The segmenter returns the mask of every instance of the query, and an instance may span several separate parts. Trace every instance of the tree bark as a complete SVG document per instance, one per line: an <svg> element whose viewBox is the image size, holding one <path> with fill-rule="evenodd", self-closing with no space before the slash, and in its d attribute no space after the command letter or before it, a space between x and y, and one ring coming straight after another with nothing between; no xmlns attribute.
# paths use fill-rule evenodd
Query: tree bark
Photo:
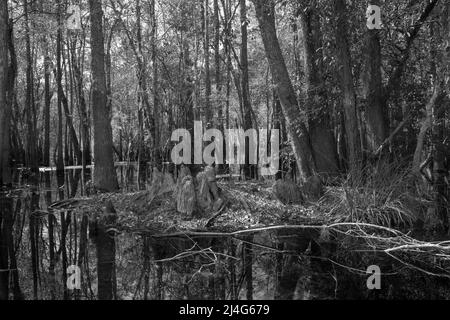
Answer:
<svg viewBox="0 0 450 320"><path fill-rule="evenodd" d="M448 136L446 126L446 111L450 105L450 97L446 95L446 91L443 90L440 97L437 102L433 107L433 116L434 124L432 127L432 143L433 147L432 151L433 163L433 178L435 197L435 206L437 215L441 221L444 232L447 234L449 229L449 223L448 219L450 194L447 179L449 171L450 147L449 149ZM450 6L447 2L440 5L435 15L438 22L434 21L431 26L433 32L436 36L432 35L432 46L437 43L443 43L447 45L440 50L436 50L436 55L432 59L437 75L434 77L439 84L447 82L444 80L449 77L448 71L450 66L448 58L449 52L450 34L450 20L449 16L450 10Z"/></svg>
<svg viewBox="0 0 450 320"><path fill-rule="evenodd" d="M204 0L203 7L204 17L203 22L204 20L203 30L204 28L204 51L205 73L205 108L204 114L206 122L206 128L210 128L212 125L212 119L213 115L211 111L211 93L212 89L211 84L210 59L210 52L209 48L210 42L210 30L209 26L210 22L209 5L209 0Z"/></svg>
<svg viewBox="0 0 450 320"><path fill-rule="evenodd" d="M366 30L364 55L363 53L365 67L363 83L364 95L366 102L365 116L367 125L367 140L370 151L376 151L378 148L388 136L389 132L389 122L386 102L383 96L383 91L381 71L381 56L380 31L376 29L371 30ZM380 0L375 0L370 3L376 5L380 5Z"/></svg>
<svg viewBox="0 0 450 320"><path fill-rule="evenodd" d="M47 54L45 58L44 75L44 100L45 98L44 107L44 142L43 159L45 167L50 165L50 107L51 101L50 86L51 64L51 59ZM48 47L46 41L44 39L47 53L48 55Z"/></svg>
<svg viewBox="0 0 450 320"><path fill-rule="evenodd" d="M81 125L82 154L82 163L84 173L85 171L85 166L91 162L90 137L89 129L90 125L90 121L89 117L85 98L84 94L83 83L83 77L81 71L82 66L80 61L84 61L84 52L78 60L76 48L76 43L73 43L70 49L71 53L73 73L75 82L75 90L78 97L79 110Z"/></svg>
<svg viewBox="0 0 450 320"><path fill-rule="evenodd" d="M102 191L112 192L118 190L118 183L114 166L113 157L113 147L111 122L111 110L107 110L105 62L103 23L103 13L101 0L90 0L91 26L91 52L92 58L91 62L92 76L92 95L93 109L94 131L94 156L95 160L94 177L94 184L96 188Z"/></svg>
<svg viewBox="0 0 450 320"><path fill-rule="evenodd" d="M356 101L356 92L355 92L349 43L348 38L347 13L345 0L334 0L334 9L336 14L335 29L336 54L338 62L338 67L340 78L341 88L343 96L343 104L345 120L345 128L347 147L348 161L348 165L350 172L353 176L359 172L362 167L360 136L359 135L358 121Z"/></svg>
<svg viewBox="0 0 450 320"><path fill-rule="evenodd" d="M162 169L162 159L161 140L160 127L161 111L158 92L159 91L158 84L158 60L157 53L158 55L157 44L157 25L156 4L156 0L151 0L150 5L151 32L150 36L151 40L151 48L152 70L153 73L152 78L153 104L153 117L154 121L153 130L153 138L154 142L153 151L154 149L153 156L154 165L160 170Z"/></svg>
<svg viewBox="0 0 450 320"><path fill-rule="evenodd" d="M26 0L23 1L24 11L25 36L26 58L27 63L26 70L26 92L25 105L27 124L27 166L31 169L32 175L31 174L33 184L37 184L39 171L38 167L37 136L37 128L36 130L37 123L34 94L33 59L31 49L31 45L28 10L28 4Z"/></svg>
<svg viewBox="0 0 450 320"><path fill-rule="evenodd" d="M312 5L300 14L302 25L305 62L306 98L306 106L308 117L310 139L316 167L318 173L334 176L339 173L339 169L336 145L334 135L331 126L330 111L328 105L327 96L323 76L323 67L322 65L323 57L321 53L322 43L320 25L320 18L316 9Z"/></svg>
<svg viewBox="0 0 450 320"><path fill-rule="evenodd" d="M10 113L11 115L10 105L7 100L8 76L8 37L9 23L7 2L3 1L0 5L0 146L1 150L0 159L0 186L6 185L11 183L10 152Z"/></svg>
<svg viewBox="0 0 450 320"><path fill-rule="evenodd" d="M217 109L218 121L217 121L220 128L223 129L224 123L222 105L221 101L222 97L221 98L222 86L221 68L220 57L220 28L219 11L219 7L218 0L213 0L213 8L214 30L214 52L215 74L215 78L216 98L218 102Z"/></svg>
<svg viewBox="0 0 450 320"><path fill-rule="evenodd" d="M252 129L252 114L250 98L249 83L248 54L248 26L246 0L240 0L240 14L241 36L240 66L241 70L240 84L242 96L242 106L243 112L242 117L244 130ZM244 174L246 178L254 178L253 166L249 162L250 154L249 141L245 146L245 155Z"/></svg>
<svg viewBox="0 0 450 320"><path fill-rule="evenodd" d="M312 176L315 170L309 136L304 120L300 113L297 98L289 76L276 33L274 10L274 0L253 0L256 9L256 13L265 49L276 91L282 106L283 113L286 119L286 124L289 136L298 167L302 175L302 180Z"/></svg>
<svg viewBox="0 0 450 320"><path fill-rule="evenodd" d="M427 132L431 129L432 125L433 108L440 94L440 88L436 87L431 98L425 107L425 115L421 123L419 133L417 138L417 142L413 158L413 167L412 169L413 173L418 174L420 171L420 165L421 165L423 149Z"/></svg>
<svg viewBox="0 0 450 320"><path fill-rule="evenodd" d="M51 99L50 88L51 64L51 60L48 47L47 39L44 35L44 42L46 57L45 56L44 75L44 143L43 158L45 166L50 166L50 109ZM49 287L51 299L55 299L56 282L55 273L55 256L54 225L54 217L52 213L48 213L48 226L49 248ZM50 172L45 172L45 187L49 190L51 189L51 181ZM46 200L48 207L51 203L52 195L50 191L46 192Z"/></svg>

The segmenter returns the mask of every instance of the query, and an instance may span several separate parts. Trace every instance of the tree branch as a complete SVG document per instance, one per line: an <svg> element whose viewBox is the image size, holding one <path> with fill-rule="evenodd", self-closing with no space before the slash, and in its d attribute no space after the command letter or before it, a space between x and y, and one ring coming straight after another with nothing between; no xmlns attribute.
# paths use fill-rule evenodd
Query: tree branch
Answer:
<svg viewBox="0 0 450 320"><path fill-rule="evenodd" d="M408 60L410 55L410 50L414 42L418 35L421 28L439 1L440 0L432 0L426 7L421 15L419 19L411 31L407 33L408 35L406 42L406 46L403 50L403 55L400 60L392 75L389 79L387 84L384 90L384 95L385 101L389 100L392 93L396 91L400 83L400 80L403 74Z"/></svg>

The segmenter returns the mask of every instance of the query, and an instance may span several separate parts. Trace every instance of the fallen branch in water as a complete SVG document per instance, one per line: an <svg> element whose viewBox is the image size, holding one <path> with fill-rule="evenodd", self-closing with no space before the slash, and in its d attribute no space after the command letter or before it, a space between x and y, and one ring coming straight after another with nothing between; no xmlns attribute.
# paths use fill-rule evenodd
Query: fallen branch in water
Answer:
<svg viewBox="0 0 450 320"><path fill-rule="evenodd" d="M337 223L329 225L321 224L313 225L315 224L307 225L309 224L297 225L277 225L253 228L246 229L229 232L192 231L181 231L163 234L154 234L149 230L135 230L134 232L154 238L190 237L231 237L246 234L282 230L291 230L314 229L318 230L329 229L335 229L339 227L364 227L376 229L392 233L398 236L406 236L405 234L397 230L390 228L367 223Z"/></svg>
<svg viewBox="0 0 450 320"><path fill-rule="evenodd" d="M283 230L308 229L322 229L328 227L325 225L278 225L276 226L271 226L240 230L231 232L212 232L204 231L206 232L198 231L181 231L172 233L162 234L151 234L151 232L146 230L137 231L137 233L143 234L153 238L161 238L184 237L231 237L245 234L262 232L279 230Z"/></svg>

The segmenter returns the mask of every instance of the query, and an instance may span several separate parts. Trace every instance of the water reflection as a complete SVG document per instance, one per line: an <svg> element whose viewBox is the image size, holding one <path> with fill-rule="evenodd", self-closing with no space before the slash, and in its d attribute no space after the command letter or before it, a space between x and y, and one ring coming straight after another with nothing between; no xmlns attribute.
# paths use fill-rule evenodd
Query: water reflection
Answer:
<svg viewBox="0 0 450 320"><path fill-rule="evenodd" d="M432 277L407 268L380 253L355 251L357 240L340 238L330 235L325 239L319 230L309 229L300 232L291 230L266 232L246 236L224 237L183 237L157 238L146 235L130 233L115 234L111 243L102 242L103 248L100 252L93 238L89 214L69 211L56 214L46 212L51 203L60 199L85 196L89 191L90 172L89 167L83 176L81 169L65 170L65 185L58 189L56 173L50 170L41 170L38 186L31 186L24 171L15 174L15 190L1 197L2 216L8 221L4 225L7 242L4 238L2 245L8 244L12 258L8 267L10 272L6 273L9 280L11 298L42 299L97 299L98 283L97 275L99 268L106 267L98 264L99 255L109 255L113 289L111 299L376 299L392 299L401 298L420 299L449 298L449 279ZM137 190L135 166L121 166L116 169L123 192ZM368 290L366 285L367 275L364 270L371 264L379 265L383 271L381 290ZM69 265L79 266L82 272L81 290L69 291L65 284L68 276L65 271Z"/></svg>

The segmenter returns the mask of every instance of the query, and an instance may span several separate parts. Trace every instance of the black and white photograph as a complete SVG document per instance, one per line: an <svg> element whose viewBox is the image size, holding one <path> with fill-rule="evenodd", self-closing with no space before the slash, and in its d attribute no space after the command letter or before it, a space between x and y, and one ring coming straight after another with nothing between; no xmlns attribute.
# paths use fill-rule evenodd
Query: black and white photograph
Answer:
<svg viewBox="0 0 450 320"><path fill-rule="evenodd" d="M281 309L307 301L450 300L450 0L0 0L0 300L41 301L147 300L151 303L166 303L162 310L166 319L278 319Z"/></svg>

